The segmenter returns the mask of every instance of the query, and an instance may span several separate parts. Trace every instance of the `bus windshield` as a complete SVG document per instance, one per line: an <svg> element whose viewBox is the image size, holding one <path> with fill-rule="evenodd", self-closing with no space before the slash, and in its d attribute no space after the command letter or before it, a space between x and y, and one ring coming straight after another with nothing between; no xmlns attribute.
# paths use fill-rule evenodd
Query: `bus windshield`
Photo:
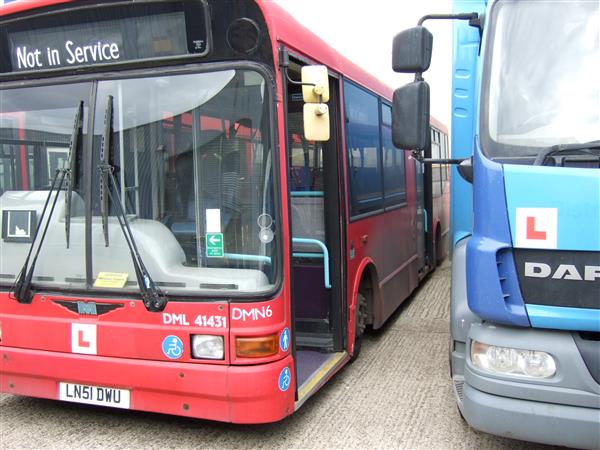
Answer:
<svg viewBox="0 0 600 450"><path fill-rule="evenodd" d="M230 69L201 73L168 74L130 78L108 79L81 84L6 89L2 91L0 149L0 206L3 211L33 210L38 220L55 170L66 167L75 113L80 101L84 101L83 142L77 162L77 174L70 207L70 244L67 249L65 234L66 210L61 192L34 272L33 285L64 289L103 289L135 292L138 288L130 251L119 221L119 209L124 211L143 262L156 285L165 293L189 294L203 291L253 294L270 291L275 283L276 221L269 123L269 95L264 77L256 71ZM14 238L19 232L9 228L3 232L0 283L12 285L28 251L32 240ZM106 189L111 183L102 176L100 167L109 165L117 188L108 196ZM10 223L7 213L3 213L4 231ZM86 244L91 255L86 262Z"/></svg>
<svg viewBox="0 0 600 450"><path fill-rule="evenodd" d="M521 157L534 157L543 149L553 145L589 142L600 139L600 19L600 1L549 0L525 1L500 0L493 7L487 54L484 63L481 125L483 153L494 159L517 160Z"/></svg>

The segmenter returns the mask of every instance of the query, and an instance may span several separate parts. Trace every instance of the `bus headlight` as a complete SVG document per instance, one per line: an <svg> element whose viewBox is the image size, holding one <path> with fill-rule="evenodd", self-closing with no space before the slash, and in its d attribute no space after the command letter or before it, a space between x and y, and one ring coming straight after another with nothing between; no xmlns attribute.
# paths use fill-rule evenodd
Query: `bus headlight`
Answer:
<svg viewBox="0 0 600 450"><path fill-rule="evenodd" d="M546 352L495 346L486 344L476 341L472 341L471 346L471 360L475 367L488 372L498 374L508 374L517 375L534 378L548 378L553 376L556 372L556 364L553 357Z"/></svg>
<svg viewBox="0 0 600 450"><path fill-rule="evenodd" d="M192 357L196 359L207 359L220 360L224 359L224 341L222 336L206 335L192 335L191 337Z"/></svg>

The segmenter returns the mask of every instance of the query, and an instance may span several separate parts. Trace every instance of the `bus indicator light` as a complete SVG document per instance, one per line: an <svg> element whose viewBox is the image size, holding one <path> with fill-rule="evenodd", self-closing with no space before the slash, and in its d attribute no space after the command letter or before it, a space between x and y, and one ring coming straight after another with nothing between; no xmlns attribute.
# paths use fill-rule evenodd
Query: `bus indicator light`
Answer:
<svg viewBox="0 0 600 450"><path fill-rule="evenodd" d="M275 355L278 353L279 347L278 343L279 339L279 335L275 334L274 335L255 337L236 337L236 356L240 358L260 358Z"/></svg>

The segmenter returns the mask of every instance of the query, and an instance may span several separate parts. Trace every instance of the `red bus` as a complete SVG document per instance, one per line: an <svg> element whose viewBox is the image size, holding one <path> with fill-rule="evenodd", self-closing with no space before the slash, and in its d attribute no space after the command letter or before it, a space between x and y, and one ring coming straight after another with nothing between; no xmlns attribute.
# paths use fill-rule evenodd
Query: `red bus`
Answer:
<svg viewBox="0 0 600 450"><path fill-rule="evenodd" d="M433 213L432 224L432 235L436 266L438 265L448 256L450 245L449 241L450 221L450 167L446 164L433 164L431 169L432 173L432 209ZM431 118L431 153L433 159L446 159L450 158L450 149L447 128L437 120Z"/></svg>
<svg viewBox="0 0 600 450"><path fill-rule="evenodd" d="M0 254L0 390L7 393L241 423L273 422L290 415L358 353L366 325L378 329L441 257L432 253L439 213L427 214L425 206L434 189L423 186L422 172L406 152L393 148L391 137L391 89L320 41L273 2L204 0L104 2L44 0L15 2L0 8L0 199L2 230ZM446 128L435 122L435 132L446 146ZM439 174L440 193L446 177Z"/></svg>

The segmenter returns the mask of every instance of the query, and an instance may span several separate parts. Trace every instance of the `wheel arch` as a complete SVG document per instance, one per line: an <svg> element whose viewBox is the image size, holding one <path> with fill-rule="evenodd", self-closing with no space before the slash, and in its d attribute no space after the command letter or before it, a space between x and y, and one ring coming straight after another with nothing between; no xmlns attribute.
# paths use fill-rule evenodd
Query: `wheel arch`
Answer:
<svg viewBox="0 0 600 450"><path fill-rule="evenodd" d="M381 316L382 306L378 275L375 263L371 258L364 258L360 263L356 271L355 277L353 281L351 300L348 310L349 317L348 326L348 340L350 353L353 351L355 332L355 322L358 293L361 292L365 297L367 301L367 324L375 326L378 323L377 319L379 310L379 317Z"/></svg>

